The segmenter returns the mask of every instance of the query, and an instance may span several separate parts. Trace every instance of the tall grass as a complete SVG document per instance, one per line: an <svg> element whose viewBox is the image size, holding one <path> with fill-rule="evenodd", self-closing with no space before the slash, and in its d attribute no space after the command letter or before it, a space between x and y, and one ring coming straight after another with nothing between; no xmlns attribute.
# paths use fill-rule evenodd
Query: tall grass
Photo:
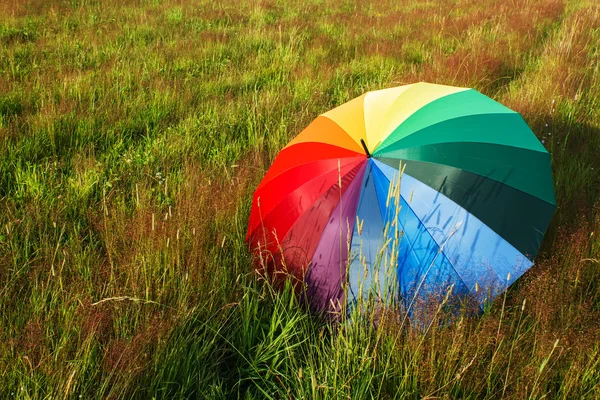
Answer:
<svg viewBox="0 0 600 400"><path fill-rule="evenodd" d="M125 1L43 1L0 1L0 397L5 398L596 398L600 395L599 357L600 159L599 7L591 0L466 1L294 2ZM244 237L252 192L279 149L317 115L365 91L418 80L474 87L521 112L552 155L558 208L535 266L480 317L448 315L442 307L426 329L405 323L392 311L366 311L361 318L333 325L306 310L289 287L277 291L255 276Z"/></svg>

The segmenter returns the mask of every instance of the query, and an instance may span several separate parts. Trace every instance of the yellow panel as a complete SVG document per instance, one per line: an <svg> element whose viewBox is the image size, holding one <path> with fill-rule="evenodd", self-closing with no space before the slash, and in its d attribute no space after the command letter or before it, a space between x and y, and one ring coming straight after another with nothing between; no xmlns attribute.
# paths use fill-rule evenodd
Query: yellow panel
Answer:
<svg viewBox="0 0 600 400"><path fill-rule="evenodd" d="M364 110L366 133L367 138L366 142L370 151L373 151L378 143L379 139L378 138L381 125L385 116L392 105L402 93L413 85L411 84L366 93L364 103Z"/></svg>
<svg viewBox="0 0 600 400"><path fill-rule="evenodd" d="M365 123L363 105L365 94L364 94L346 103L323 114L322 115L329 118L335 122L362 148L360 141L362 139L366 141Z"/></svg>
<svg viewBox="0 0 600 400"><path fill-rule="evenodd" d="M364 153L362 146L354 141L340 126L329 118L323 116L319 116L289 143L286 147L289 147L295 144L305 142L317 142L330 144L352 150L362 154Z"/></svg>
<svg viewBox="0 0 600 400"><path fill-rule="evenodd" d="M323 114L316 119L302 132L287 145L289 146L302 142L319 142L332 144L355 151L363 152L360 140L364 140L370 152L375 151L376 147L381 143L403 122L411 115L425 105L441 97L469 89L420 82L418 83L391 88L366 93Z"/></svg>
<svg viewBox="0 0 600 400"><path fill-rule="evenodd" d="M421 82L416 84L411 85L400 93L394 102L387 108L387 112L379 111L377 115L380 119L385 114L381 121L381 125L374 135L369 135L372 139L369 148L371 152L381 143L403 122L412 114L427 104L437 99L447 95L467 90L467 88L462 88ZM388 96L369 96L367 101L376 100L383 100L386 107L389 102ZM378 108L378 104L370 104L364 108L371 110Z"/></svg>

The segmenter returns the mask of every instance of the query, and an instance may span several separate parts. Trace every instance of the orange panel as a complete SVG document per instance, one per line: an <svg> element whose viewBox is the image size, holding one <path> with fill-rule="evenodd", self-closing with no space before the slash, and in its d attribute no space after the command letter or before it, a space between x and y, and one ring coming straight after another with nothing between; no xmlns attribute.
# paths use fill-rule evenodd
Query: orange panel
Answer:
<svg viewBox="0 0 600 400"><path fill-rule="evenodd" d="M306 128L289 143L286 147L289 147L295 144L306 142L317 142L330 144L364 154L361 144L357 142L333 120L324 116L319 116Z"/></svg>

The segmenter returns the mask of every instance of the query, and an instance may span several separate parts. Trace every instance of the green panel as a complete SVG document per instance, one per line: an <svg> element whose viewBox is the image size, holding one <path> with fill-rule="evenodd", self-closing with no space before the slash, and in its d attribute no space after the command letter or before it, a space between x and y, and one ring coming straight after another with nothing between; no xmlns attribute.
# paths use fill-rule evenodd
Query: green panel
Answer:
<svg viewBox="0 0 600 400"><path fill-rule="evenodd" d="M405 148L435 143L456 142L484 142L519 147L542 152L547 152L519 114L474 90L468 90L443 97L428 104L413 114L393 131L390 135L372 154L379 155L388 151L388 147Z"/></svg>
<svg viewBox="0 0 600 400"><path fill-rule="evenodd" d="M411 161L402 161L406 166L405 173L424 183L449 198L472 214L501 236L523 254L527 255L531 260L535 258L547 227L554 211L555 206L523 192L491 179L451 167L423 162ZM376 158L396 169L399 164L399 160L394 159Z"/></svg>
<svg viewBox="0 0 600 400"><path fill-rule="evenodd" d="M464 143L442 143L417 147L396 149L395 145L389 146L379 153L375 157L428 162L449 166L489 178L523 191L554 205L555 203L554 191L549 154L520 148L482 143L462 142Z"/></svg>

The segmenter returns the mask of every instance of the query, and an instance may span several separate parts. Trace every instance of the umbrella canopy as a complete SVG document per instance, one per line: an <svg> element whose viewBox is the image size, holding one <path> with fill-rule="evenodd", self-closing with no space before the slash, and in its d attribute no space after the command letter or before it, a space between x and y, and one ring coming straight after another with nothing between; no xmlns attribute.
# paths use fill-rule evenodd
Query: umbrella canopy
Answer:
<svg viewBox="0 0 600 400"><path fill-rule="evenodd" d="M254 194L247 235L248 242L259 259L259 265L273 272L283 271L305 282L312 305L320 310L355 300L374 287L404 301L445 293L451 287L454 294L473 299L481 306L499 294L531 267L555 207L555 200L549 155L519 114L473 89L419 83L366 93L318 117L279 153Z"/></svg>

